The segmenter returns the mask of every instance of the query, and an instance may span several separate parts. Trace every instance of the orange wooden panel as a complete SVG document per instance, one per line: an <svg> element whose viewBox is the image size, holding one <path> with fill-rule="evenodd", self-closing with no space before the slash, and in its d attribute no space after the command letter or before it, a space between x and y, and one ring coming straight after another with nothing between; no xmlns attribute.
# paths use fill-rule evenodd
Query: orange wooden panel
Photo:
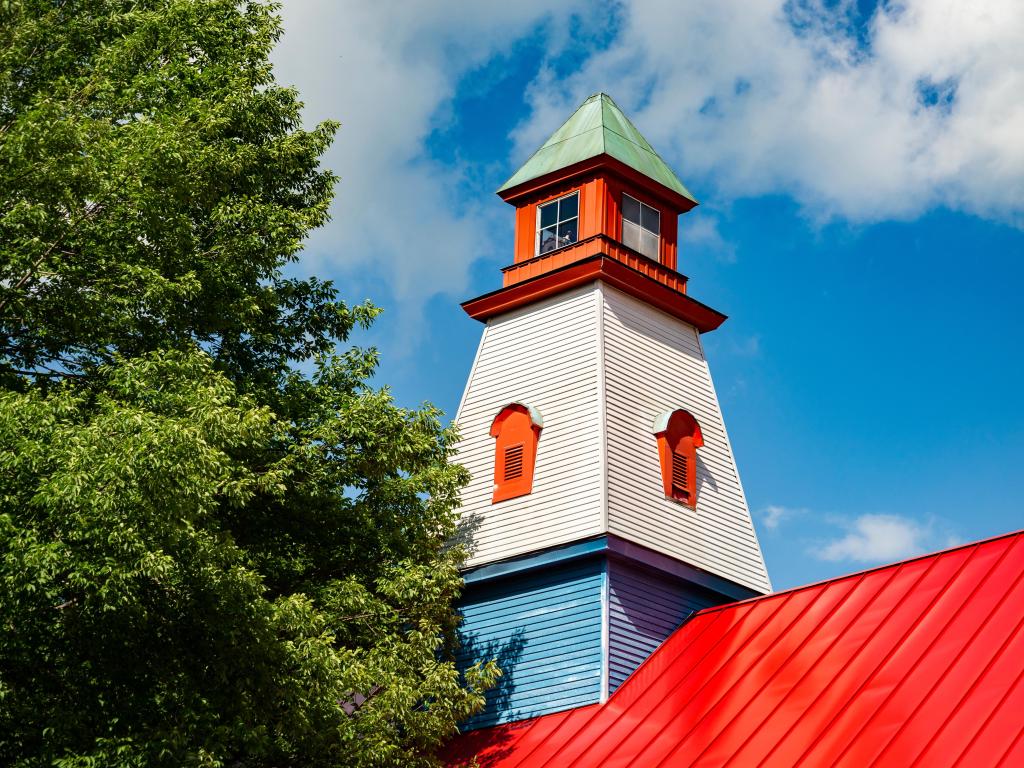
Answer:
<svg viewBox="0 0 1024 768"><path fill-rule="evenodd" d="M579 240L602 235L614 241L622 241L621 211L622 194L628 194L659 210L661 217L661 238L658 261L669 269L676 269L678 218L681 212L678 201L672 204L659 195L660 187L652 183L645 184L643 177L627 177L614 172L614 166L606 167L599 164L571 177L554 177L548 182L515 199L516 211L514 264L536 258L537 207L551 200L578 190L580 194Z"/></svg>

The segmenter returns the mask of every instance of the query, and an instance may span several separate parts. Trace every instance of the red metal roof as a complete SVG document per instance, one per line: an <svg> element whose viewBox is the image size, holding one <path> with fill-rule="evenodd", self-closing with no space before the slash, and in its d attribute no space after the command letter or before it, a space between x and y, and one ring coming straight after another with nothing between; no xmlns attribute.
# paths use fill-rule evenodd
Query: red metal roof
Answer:
<svg viewBox="0 0 1024 768"><path fill-rule="evenodd" d="M481 768L583 768L717 766L833 767L908 766L1024 766L1024 536L1021 532L821 583L700 612L677 631L604 703L461 735L448 749L449 766L467 766L476 755Z"/></svg>

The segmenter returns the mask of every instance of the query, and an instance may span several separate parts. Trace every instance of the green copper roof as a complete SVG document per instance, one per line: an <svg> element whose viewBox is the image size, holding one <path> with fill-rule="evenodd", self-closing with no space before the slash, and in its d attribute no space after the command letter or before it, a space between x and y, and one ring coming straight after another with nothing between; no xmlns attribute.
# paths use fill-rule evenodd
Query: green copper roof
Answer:
<svg viewBox="0 0 1024 768"><path fill-rule="evenodd" d="M681 182L609 96L602 92L589 97L562 126L558 129L498 191L502 191L581 161L607 153L635 170L692 201L697 202Z"/></svg>

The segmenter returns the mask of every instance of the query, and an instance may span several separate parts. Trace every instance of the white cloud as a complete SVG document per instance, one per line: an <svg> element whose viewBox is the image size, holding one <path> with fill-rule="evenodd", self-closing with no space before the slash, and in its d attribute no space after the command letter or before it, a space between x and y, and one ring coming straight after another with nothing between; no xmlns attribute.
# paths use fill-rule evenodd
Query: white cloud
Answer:
<svg viewBox="0 0 1024 768"><path fill-rule="evenodd" d="M441 165L428 157L424 142L444 117L461 76L511 45L551 15L551 4L536 0L498 4L451 0L357 3L326 0L290 0L281 8L286 32L273 57L279 82L296 85L306 105L305 120L310 124L328 118L340 120L342 126L324 162L340 176L330 224L314 235L305 253L307 267L320 274L339 275L362 290L378 281L384 281L407 316L406 328L412 330L424 300L440 292L463 299L472 260L488 255L489 226L482 199L461 200L457 189L467 169ZM559 3L559 14L569 15L574 5Z"/></svg>
<svg viewBox="0 0 1024 768"><path fill-rule="evenodd" d="M940 204L1024 226L1024 6L1017 0L962 2L910 0L870 21L867 52L849 36L850 3L763 1L634 0L615 7L613 22L604 3L579 12L584 2L483 3L460 0L349 2L286 0L283 9L286 34L274 57L280 81L296 85L307 105L307 121L337 117L343 125L325 163L341 176L331 225L315 235L306 253L308 269L342 278L358 290L375 294L383 280L400 308L413 320L424 302L437 293L464 298L471 262L490 255L494 227L510 227L488 196L463 196L462 184L475 170L431 160L425 140L448 118L461 78L546 25L547 52L554 57L588 33L580 24L607 26L616 36L601 48L581 46L576 72L565 76L566 56L524 87L533 111L514 131L515 148L507 170L535 149L588 93L610 91L687 182L702 181L697 193L719 207L745 195L790 194L815 218L844 217L858 222L913 216ZM684 236L727 261L735 257L707 206L684 221ZM922 93L937 103L925 106Z"/></svg>
<svg viewBox="0 0 1024 768"><path fill-rule="evenodd" d="M950 537L940 538L934 522L922 523L903 516L882 514L863 514L846 523L847 532L840 537L813 548L810 552L820 559L828 561L851 561L861 563L885 563L907 558L956 541Z"/></svg>
<svg viewBox="0 0 1024 768"><path fill-rule="evenodd" d="M734 245L724 239L720 232L717 218L706 210L702 208L697 208L681 220L681 241L685 243L687 253L692 254L695 249L704 249L719 260L725 263L734 263L736 259L736 250Z"/></svg>
<svg viewBox="0 0 1024 768"><path fill-rule="evenodd" d="M637 0L624 6L625 26L612 46L590 58L571 79L559 83L547 72L532 87L533 116L518 132L520 152L532 147L588 92L607 89L686 179L714 180L719 194L737 197L774 193L790 193L815 218L841 217L858 222L912 217L940 205L1024 226L1024 5L1017 0L962 2L910 0L874 15L867 30L868 47L859 44L848 22L852 4L774 1Z"/></svg>
<svg viewBox="0 0 1024 768"><path fill-rule="evenodd" d="M761 520L766 529L773 531L777 530L783 521L796 515L801 514L803 510L789 508L779 505L769 505L760 512Z"/></svg>

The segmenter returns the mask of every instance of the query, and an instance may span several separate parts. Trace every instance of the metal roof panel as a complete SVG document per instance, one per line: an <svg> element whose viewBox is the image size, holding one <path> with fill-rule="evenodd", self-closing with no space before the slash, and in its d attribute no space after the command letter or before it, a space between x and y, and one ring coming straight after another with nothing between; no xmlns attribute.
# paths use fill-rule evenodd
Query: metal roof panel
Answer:
<svg viewBox="0 0 1024 768"><path fill-rule="evenodd" d="M445 758L451 767L468 765L475 755L485 768L596 768L600 766L715 766L789 768L796 766L1009 766L1019 764L1024 743L1021 713L1024 709L1024 533L1017 533L801 588L702 611L678 630L603 704L468 734L453 741Z"/></svg>

